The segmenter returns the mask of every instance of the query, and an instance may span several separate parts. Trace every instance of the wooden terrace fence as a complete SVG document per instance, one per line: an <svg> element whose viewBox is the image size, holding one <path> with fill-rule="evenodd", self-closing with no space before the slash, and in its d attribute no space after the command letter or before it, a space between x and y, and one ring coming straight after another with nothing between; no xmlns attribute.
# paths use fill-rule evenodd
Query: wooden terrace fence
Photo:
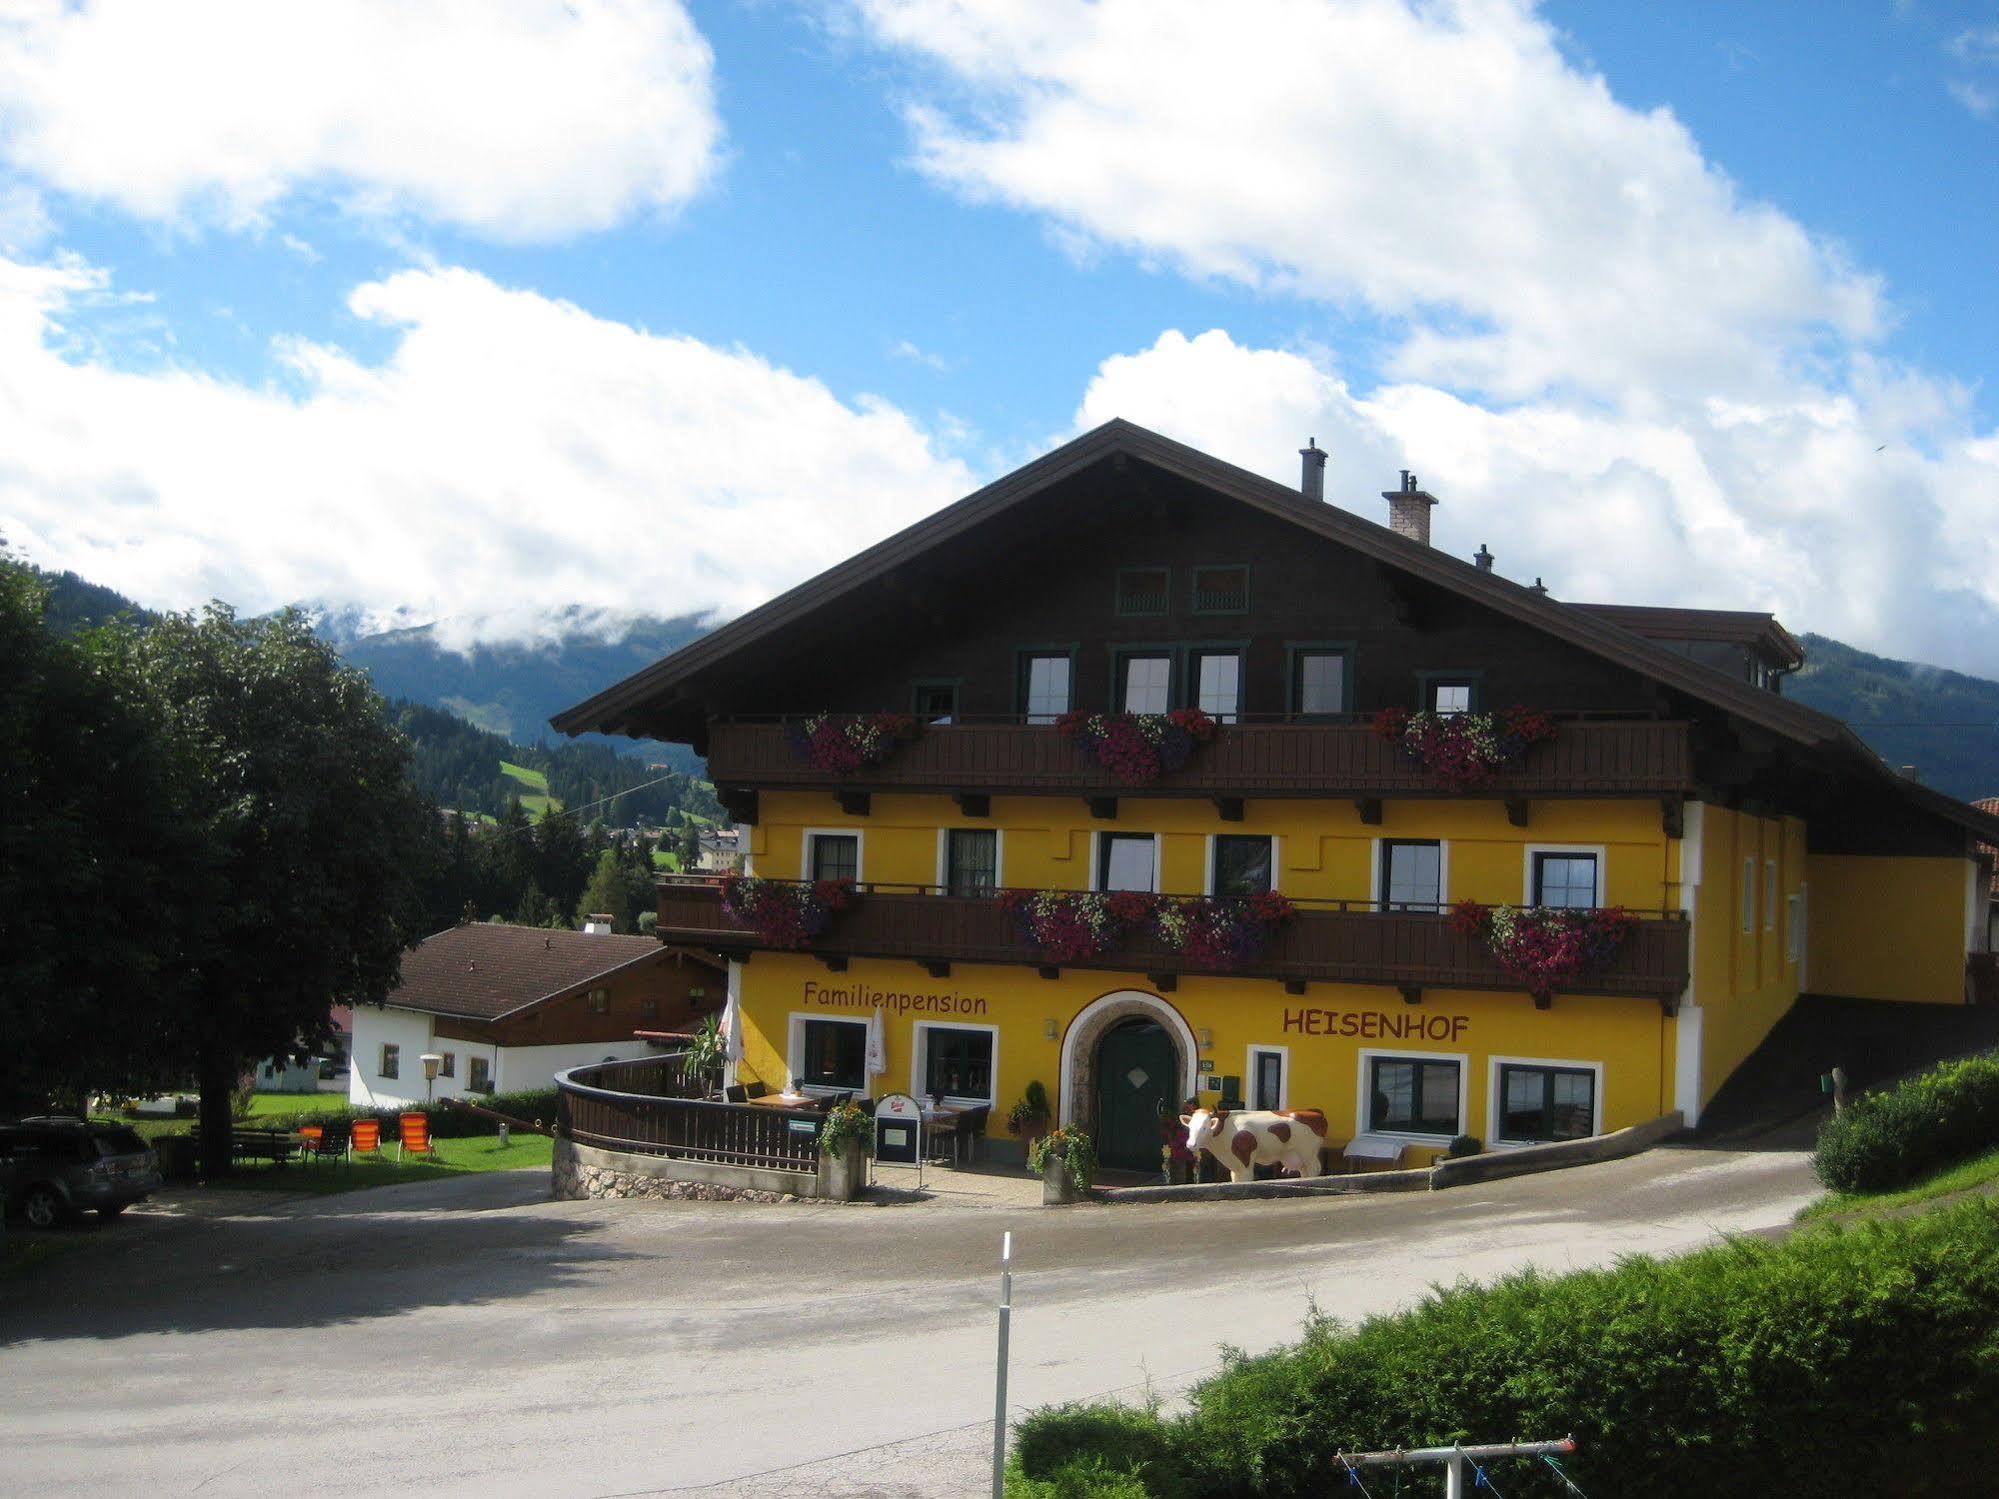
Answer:
<svg viewBox="0 0 1999 1499"><path fill-rule="evenodd" d="M575 1142L603 1149L733 1165L813 1173L819 1168L818 1134L824 1115L812 1109L785 1109L708 1100L686 1076L682 1052L660 1056L583 1066L557 1074L557 1133Z"/></svg>

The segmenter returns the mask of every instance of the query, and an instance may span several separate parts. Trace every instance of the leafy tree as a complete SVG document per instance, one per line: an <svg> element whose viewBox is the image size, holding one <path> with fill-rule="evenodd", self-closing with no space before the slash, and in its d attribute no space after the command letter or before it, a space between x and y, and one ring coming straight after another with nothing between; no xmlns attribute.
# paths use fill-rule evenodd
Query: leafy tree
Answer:
<svg viewBox="0 0 1999 1499"><path fill-rule="evenodd" d="M615 931L628 934L637 931L640 914L654 905L653 886L650 873L637 869L620 848L606 848L600 857L591 878L582 895L578 915L605 911L612 916Z"/></svg>
<svg viewBox="0 0 1999 1499"><path fill-rule="evenodd" d="M408 780L408 751L364 674L346 666L295 611L246 622L219 604L200 614L163 616L137 641L137 658L182 773L177 799L180 814L201 836L212 873L213 897L189 938L195 983L182 994L179 1036L199 1086L201 1146L205 1171L227 1171L230 1091L243 1071L265 1056L306 1056L326 1041L333 1002L380 1002L394 983L402 949L419 934L418 877L436 836L436 816Z"/></svg>
<svg viewBox="0 0 1999 1499"><path fill-rule="evenodd" d="M0 1113L81 1106L92 1091L140 1092L172 1082L171 999L188 972L183 941L205 875L197 841L174 814L175 764L156 732L133 660L135 640L129 624L76 632L47 616L49 585L32 568L0 552L0 824Z"/></svg>

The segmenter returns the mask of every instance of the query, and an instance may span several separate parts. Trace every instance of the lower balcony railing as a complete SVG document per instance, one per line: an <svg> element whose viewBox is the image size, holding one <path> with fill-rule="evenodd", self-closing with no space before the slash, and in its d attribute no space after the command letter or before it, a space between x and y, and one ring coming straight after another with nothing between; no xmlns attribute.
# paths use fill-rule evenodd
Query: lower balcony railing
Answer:
<svg viewBox="0 0 1999 1499"><path fill-rule="evenodd" d="M1109 950L1094 956L1053 959L1031 945L1018 918L992 895L952 895L924 885L860 885L802 950L837 964L849 958L905 959L930 964L961 962L1114 970L1166 977L1214 973L1156 935L1147 922L1135 922ZM1478 936L1458 930L1446 910L1383 909L1369 900L1297 900L1295 917L1274 928L1266 948L1252 961L1228 973L1288 981L1525 992ZM1673 1009L1689 978L1689 925L1679 912L1634 912L1638 922L1605 965L1559 987L1564 992L1655 999ZM743 954L786 947L732 917L722 904L722 882L712 877L668 877L660 883L658 935L663 940Z"/></svg>

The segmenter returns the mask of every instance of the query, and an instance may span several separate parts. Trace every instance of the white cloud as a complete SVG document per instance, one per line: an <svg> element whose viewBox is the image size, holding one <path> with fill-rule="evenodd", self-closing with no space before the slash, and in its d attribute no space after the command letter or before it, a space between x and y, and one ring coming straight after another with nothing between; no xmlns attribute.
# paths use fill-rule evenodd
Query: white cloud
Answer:
<svg viewBox="0 0 1999 1499"><path fill-rule="evenodd" d="M1328 500L1379 522L1398 468L1411 467L1440 501L1434 541L1463 558L1488 542L1503 573L1524 582L1542 575L1558 598L1775 610L1792 628L1820 630L1870 648L1992 674L1999 668L1999 437L1971 429L1962 390L1867 364L1843 392L1797 388L1784 399L1757 403L1717 400L1668 420L1544 400L1492 411L1431 386L1407 382L1356 395L1318 355L1242 346L1220 330L1190 338L1168 330L1150 348L1105 360L1076 413L1082 428L1119 414L1290 485L1299 481L1295 449L1311 434L1329 451Z"/></svg>
<svg viewBox="0 0 1999 1499"><path fill-rule="evenodd" d="M1989 119L1999 112L1999 92L1960 80L1949 80L1945 86L1953 99L1973 114L1982 119Z"/></svg>
<svg viewBox="0 0 1999 1499"><path fill-rule="evenodd" d="M738 612L973 488L972 475L899 409L867 397L852 402L744 350L648 333L459 269L402 272L353 291L351 311L397 333L393 352L373 367L327 345L296 341L284 348L299 394L245 387L179 369L140 374L62 355L64 321L79 302L105 294L105 275L75 260L41 266L0 260L0 535L38 562L69 567L153 606L186 606L216 595L253 610L313 597L374 612L489 616L487 638L533 636L550 612L573 607L653 613Z"/></svg>
<svg viewBox="0 0 1999 1499"><path fill-rule="evenodd" d="M1783 214L1745 198L1668 111L1634 112L1561 54L1553 30L1525 5L1496 0L1416 5L1384 0L1335 5L1306 0L1223 6L1204 0L852 0L876 40L930 64L941 79L909 111L921 169L967 194L1043 213L1060 229L1204 276L1342 302L1417 321L1399 351L1401 374L1520 398L1554 387L1620 399L1693 385L1755 391L1778 383L1798 345L1825 332L1864 338L1879 322L1876 287Z"/></svg>
<svg viewBox="0 0 1999 1499"><path fill-rule="evenodd" d="M679 0L362 0L300 5L255 0L0 0L0 159L43 187L173 225L261 226L289 195L323 190L362 213L411 214L500 240L538 242L606 228L642 211L670 209L698 191L714 169L722 130L713 105L713 55Z"/></svg>

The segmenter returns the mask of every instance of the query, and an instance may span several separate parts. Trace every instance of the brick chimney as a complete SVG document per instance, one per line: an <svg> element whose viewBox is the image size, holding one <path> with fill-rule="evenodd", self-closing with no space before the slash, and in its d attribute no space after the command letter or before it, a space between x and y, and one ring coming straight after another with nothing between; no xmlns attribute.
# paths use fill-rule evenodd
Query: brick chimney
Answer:
<svg viewBox="0 0 1999 1499"><path fill-rule="evenodd" d="M1389 525L1396 533L1425 545L1431 544L1431 509L1437 502L1436 498L1420 489L1415 474L1403 469L1399 490L1383 492L1382 497L1389 502Z"/></svg>
<svg viewBox="0 0 1999 1499"><path fill-rule="evenodd" d="M1309 500L1324 502L1325 473L1328 454L1316 447L1316 438L1310 438L1306 448L1301 450L1301 493Z"/></svg>

